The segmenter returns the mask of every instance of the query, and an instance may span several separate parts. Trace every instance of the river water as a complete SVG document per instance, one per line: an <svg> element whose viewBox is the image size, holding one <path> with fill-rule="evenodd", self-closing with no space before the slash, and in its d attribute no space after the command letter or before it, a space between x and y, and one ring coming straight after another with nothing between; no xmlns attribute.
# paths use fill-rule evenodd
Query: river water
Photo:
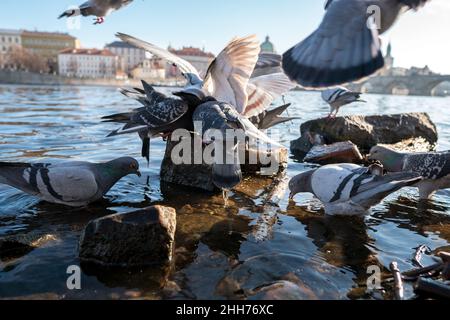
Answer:
<svg viewBox="0 0 450 320"><path fill-rule="evenodd" d="M99 122L102 116L136 107L136 103L121 96L115 88L89 87L1 86L0 91L0 161L23 161L75 160L104 161L126 155L140 160L144 177L129 176L120 181L102 201L83 209L74 209L48 204L9 187L0 185L0 238L15 237L28 242L39 239L40 245L10 254L0 252L0 298L97 299L124 299L131 298L154 299L225 299L260 298L256 289L281 280L294 281L301 289L294 298L353 299L393 298L387 285L385 294L371 294L366 290L367 270L369 266L378 266L385 274L391 261L398 261L402 270L413 269L412 258L417 247L424 244L435 250L450 248L450 191L441 191L429 202L418 202L416 189L405 189L391 196L373 210L367 218L325 218L320 204L309 195L300 195L290 204L286 196L276 205L267 203L267 191L273 181L259 178L248 178L231 196L226 208L222 197L159 185L159 170L165 147L164 141L153 140L150 166L140 157L140 140L134 135L115 138L105 138L115 126ZM82 290L69 291L66 285L68 265L79 265L77 254L80 233L90 220L110 214L146 207L154 204L162 204L177 208L178 218L174 267L167 270L98 270L82 267ZM346 107L341 114L370 114L427 111L439 128L439 150L450 149L450 98L366 95L367 103ZM279 127L284 145L289 146L289 142L299 137L299 125L304 121L327 115L328 109L318 93L292 92L286 96L286 101L294 103L289 113L302 119ZM289 164L288 178L305 170L305 165L292 160ZM412 296L412 287L406 287L406 296ZM424 264L433 262L430 257L425 257ZM285 298L294 293L283 294Z"/></svg>

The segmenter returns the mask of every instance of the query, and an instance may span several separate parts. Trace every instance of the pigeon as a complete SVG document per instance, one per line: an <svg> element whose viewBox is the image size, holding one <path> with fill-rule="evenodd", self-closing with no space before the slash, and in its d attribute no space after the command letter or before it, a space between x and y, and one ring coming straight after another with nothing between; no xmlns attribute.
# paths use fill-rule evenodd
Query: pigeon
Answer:
<svg viewBox="0 0 450 320"><path fill-rule="evenodd" d="M283 69L289 78L306 88L318 88L331 87L358 80L368 77L384 66L384 60L381 50L381 42L379 35L390 29L400 14L409 9L417 9L429 0L328 0L326 4L326 14L318 29L303 41L283 54Z"/></svg>
<svg viewBox="0 0 450 320"><path fill-rule="evenodd" d="M352 164L338 164L336 165L329 165L305 172L291 179L289 186L291 192L290 199L299 193L311 193L323 203L325 207L325 214L330 215L353 216L365 216L370 208L380 203L384 198L402 188L413 185L421 181L422 177L418 173L408 172L404 172L381 175L378 172L374 173L369 169Z"/></svg>
<svg viewBox="0 0 450 320"><path fill-rule="evenodd" d="M421 174L424 180L415 185L419 190L420 200L427 200L431 198L436 191L443 189L450 188L450 151L423 153L401 153L382 146L376 146L371 149L369 156L369 160L376 160L381 162L388 172L413 172Z"/></svg>
<svg viewBox="0 0 450 320"><path fill-rule="evenodd" d="M74 207L83 207L100 199L121 179L130 174L134 174L141 176L138 163L134 158L124 157L105 163L97 164L85 162L37 163L33 164L23 163L12 163L0 162L0 183L8 185L31 195L36 196L47 202Z"/></svg>
<svg viewBox="0 0 450 320"><path fill-rule="evenodd" d="M250 78L256 68L276 67L280 65L281 57L274 54L261 53L258 39L254 36L233 39L209 66L205 79L201 78L199 71L187 61L160 47L125 34L118 33L117 37L123 41L129 43L165 60L178 68L189 83L182 91L191 93L200 90L220 101L227 102L236 107L238 112L252 116L265 111L274 100L293 89L296 85L288 79L286 75L281 72L259 77Z"/></svg>
<svg viewBox="0 0 450 320"><path fill-rule="evenodd" d="M193 122L200 126L195 126L196 134L202 137L203 141L207 144L214 143L215 151L214 158L214 162L212 166L212 175L215 186L225 191L230 190L240 183L242 179L242 174L239 159L238 147L240 142L248 143L245 141L235 141L235 136L239 137L242 132L242 136L249 137L264 143L283 148L283 146L272 140L259 130L245 117L238 112L235 107L226 102L220 102L210 96L208 101L202 104L195 110L193 117ZM232 136L229 136L230 132L234 132ZM242 130L238 133L236 130Z"/></svg>
<svg viewBox="0 0 450 320"><path fill-rule="evenodd" d="M111 115L101 118L106 122L121 123L125 124L121 129L115 130L108 135L108 137L133 133L138 133L143 143L142 150L142 155L149 163L150 157L150 139L158 137L170 135L174 130L181 129L193 130L192 117L194 109L203 101L198 98L202 93L199 91L194 95L184 92L176 93L181 98L175 98L169 97L157 91L150 85L146 82L142 80L143 89L136 88L135 90L123 89L121 91L124 95L140 102L144 106L130 112Z"/></svg>
<svg viewBox="0 0 450 320"><path fill-rule="evenodd" d="M58 19L65 17L71 17L80 15L85 16L96 16L95 25L104 23L104 18L113 12L118 10L130 4L134 0L90 0L79 6L79 8L67 10L60 15Z"/></svg>
<svg viewBox="0 0 450 320"><path fill-rule="evenodd" d="M254 116L248 117L249 120L260 130L266 130L283 123L295 120L300 119L299 117L283 117L282 115L292 104L286 104L279 107L275 108L271 110L264 111Z"/></svg>
<svg viewBox="0 0 450 320"><path fill-rule="evenodd" d="M331 111L328 118L335 118L339 112L341 107L355 102L367 102L360 99L362 93L357 92L353 92L343 87L338 87L336 88L329 89L322 91L322 96L323 100L330 105Z"/></svg>

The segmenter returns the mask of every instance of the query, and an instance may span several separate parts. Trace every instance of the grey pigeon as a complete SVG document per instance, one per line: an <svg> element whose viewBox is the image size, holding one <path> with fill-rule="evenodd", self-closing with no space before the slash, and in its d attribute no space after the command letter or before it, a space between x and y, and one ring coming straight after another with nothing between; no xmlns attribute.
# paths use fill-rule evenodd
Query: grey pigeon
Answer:
<svg viewBox="0 0 450 320"><path fill-rule="evenodd" d="M414 172L423 176L424 180L420 182L415 186L419 188L420 198L423 200L430 199L435 192L441 189L450 188L450 151L441 152L419 153L401 153L385 147L380 146L376 146L371 149L369 157L370 160L376 160L381 162L387 171L392 172Z"/></svg>
<svg viewBox="0 0 450 320"><path fill-rule="evenodd" d="M330 105L331 112L327 118L335 118L339 112L341 107L355 102L366 102L360 98L362 93L357 92L353 92L343 87L336 87L338 88L333 88L322 91L322 98L326 103Z"/></svg>
<svg viewBox="0 0 450 320"><path fill-rule="evenodd" d="M143 89L137 88L133 90L127 89L120 90L124 95L140 102L144 106L130 112L111 115L102 118L105 122L124 123L123 128L114 131L108 136L114 136L133 133L138 133L143 142L142 151L142 156L149 161L150 153L150 139L170 134L176 130L182 128L193 131L192 121L192 117L194 109L202 102L198 98L202 92L199 91L194 95L184 92L177 93L182 99L169 97L157 91L145 81L142 81Z"/></svg>
<svg viewBox="0 0 450 320"><path fill-rule="evenodd" d="M67 10L58 17L60 19L64 17L71 17L80 15L85 16L97 16L95 24L102 24L104 21L104 17L105 17L114 11L116 11L129 4L134 0L89 0L81 5L76 9L71 9Z"/></svg>
<svg viewBox="0 0 450 320"><path fill-rule="evenodd" d="M204 142L209 143L214 142L216 148L215 159L212 170L213 176L213 183L219 188L223 190L230 190L240 183L242 179L242 174L239 161L238 144L234 140L234 136L232 137L233 141L229 142L231 138L228 134L232 132L238 136L242 134L247 137L255 139L265 143L282 147L256 128L248 119L237 112L234 106L224 102L220 102L212 98L208 98L211 100L200 105L195 111L193 117L193 121L201 126L201 132L195 132L202 137ZM214 137L215 141L207 141L208 133L216 133L220 132L221 138ZM218 150L222 150L223 154L219 154ZM241 132L236 132L236 130L241 130Z"/></svg>
<svg viewBox="0 0 450 320"><path fill-rule="evenodd" d="M381 176L377 170L372 170L352 164L326 165L318 169L308 171L297 176L291 179L289 186L291 192L290 196L291 200L297 193L311 193L323 203L325 207L325 211L327 215L341 215L346 216L359 215L365 215L370 208L378 204L386 197L390 194L404 187L418 183L422 179L420 174L408 172L395 173Z"/></svg>
<svg viewBox="0 0 450 320"><path fill-rule="evenodd" d="M48 202L65 205L73 207L80 207L85 206L100 199L121 179L125 176L132 174L140 175L138 162L134 158L124 157L105 163L96 164L87 162L80 162L42 163L31 164L23 163L10 163L0 162L0 183L8 185L29 194L40 198Z"/></svg>
<svg viewBox="0 0 450 320"><path fill-rule="evenodd" d="M283 68L288 77L304 87L315 88L330 87L362 79L371 75L384 66L384 60L381 50L381 43L379 35L390 29L401 13L409 9L416 9L430 0L328 0L326 6L326 14L318 29L303 41L283 54Z"/></svg>

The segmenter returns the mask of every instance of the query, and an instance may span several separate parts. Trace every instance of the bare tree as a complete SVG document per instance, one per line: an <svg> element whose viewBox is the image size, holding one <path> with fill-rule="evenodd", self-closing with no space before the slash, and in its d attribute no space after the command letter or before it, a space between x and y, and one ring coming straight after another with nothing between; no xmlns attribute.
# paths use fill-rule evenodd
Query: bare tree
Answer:
<svg viewBox="0 0 450 320"><path fill-rule="evenodd" d="M49 67L47 61L43 58L36 54L20 47L12 47L7 55L7 59L6 64L12 68L18 70L31 72L44 73L49 73Z"/></svg>

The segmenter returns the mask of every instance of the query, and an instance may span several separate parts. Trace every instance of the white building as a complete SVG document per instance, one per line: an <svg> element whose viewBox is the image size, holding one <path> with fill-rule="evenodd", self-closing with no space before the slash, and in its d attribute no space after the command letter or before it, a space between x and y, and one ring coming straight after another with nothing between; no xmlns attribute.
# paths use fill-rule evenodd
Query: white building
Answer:
<svg viewBox="0 0 450 320"><path fill-rule="evenodd" d="M205 51L198 48L192 47L185 47L179 50L174 49L169 47L169 51L192 64L200 73L203 77L205 75L211 62L213 61L215 57L214 54ZM176 68L168 64L167 75L169 77L175 77L179 74Z"/></svg>
<svg viewBox="0 0 450 320"><path fill-rule="evenodd" d="M161 59L155 58L150 59L146 59L137 67L131 71L131 73L134 79L139 79L149 81L160 80L164 80L166 77L166 71L164 63Z"/></svg>
<svg viewBox="0 0 450 320"><path fill-rule="evenodd" d="M21 41L21 37L22 31L16 30L0 29L0 69L5 67L8 52L14 47L21 47L22 43Z"/></svg>
<svg viewBox="0 0 450 320"><path fill-rule="evenodd" d="M86 78L116 78L117 72L118 70L119 58L110 51L109 50L89 49L68 49L60 52L58 56L58 66L60 75L69 77Z"/></svg>
<svg viewBox="0 0 450 320"><path fill-rule="evenodd" d="M121 58L121 68L124 72L129 73L134 69L143 63L146 58L146 54L145 50L139 48L124 42L117 41L107 45L105 48L110 51L114 54Z"/></svg>

